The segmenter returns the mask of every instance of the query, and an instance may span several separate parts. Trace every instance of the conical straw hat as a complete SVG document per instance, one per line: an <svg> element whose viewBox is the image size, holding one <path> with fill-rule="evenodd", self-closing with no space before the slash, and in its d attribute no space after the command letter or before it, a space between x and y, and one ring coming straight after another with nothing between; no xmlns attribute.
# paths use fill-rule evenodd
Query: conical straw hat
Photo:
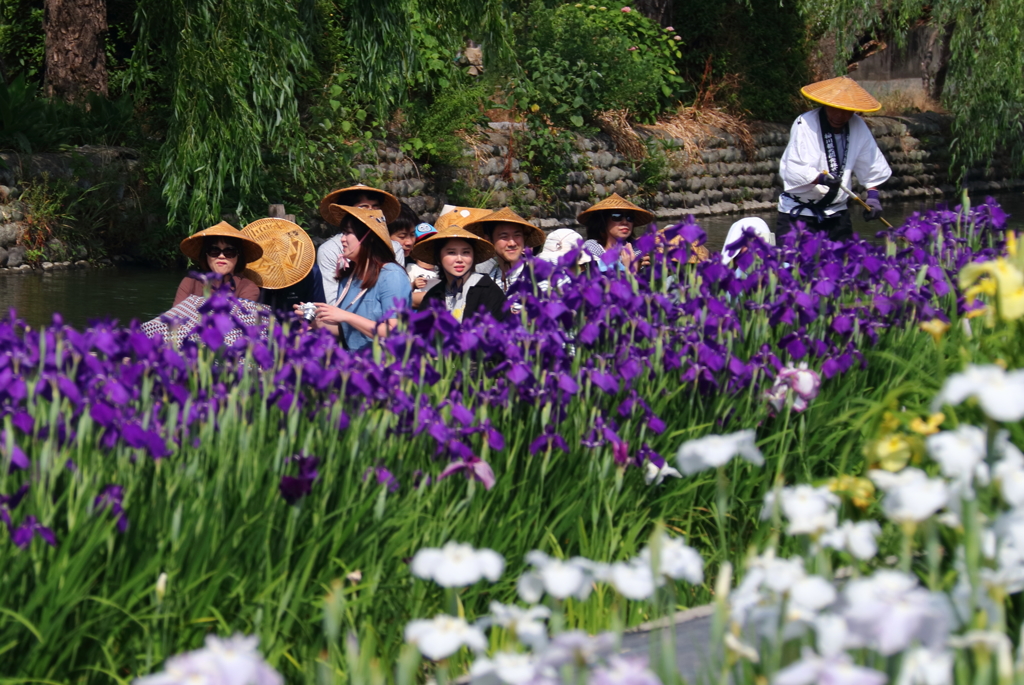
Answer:
<svg viewBox="0 0 1024 685"><path fill-rule="evenodd" d="M524 245L534 248L543 245L546 238L545 232L518 215L506 206L489 214L483 218L463 227L468 231L485 238L491 238L488 234L497 223L508 223L521 226L524 230Z"/></svg>
<svg viewBox="0 0 1024 685"><path fill-rule="evenodd" d="M418 242L408 256L406 260L417 260L435 266L440 266L435 261L435 247L439 241L455 238L460 238L465 240L473 246L475 264L479 264L493 257L494 253L493 245L489 241L458 226L449 226L433 235Z"/></svg>
<svg viewBox="0 0 1024 685"><path fill-rule="evenodd" d="M216 225L200 231L180 242L180 248L183 254L197 263L202 263L202 248L205 237L222 237L234 239L240 241L242 250L246 263L250 263L261 258L263 254L263 249L258 243L244 235L240 230L223 221Z"/></svg>
<svg viewBox="0 0 1024 685"><path fill-rule="evenodd" d="M321 216L328 222L332 221L329 214L330 206L334 204L348 206L349 202L343 202L345 194L350 193L358 194L375 195L379 196L381 209L388 223L396 220L402 210L399 200L392 194L380 189L362 184L356 184L351 186L332 191L321 200L319 208Z"/></svg>
<svg viewBox="0 0 1024 685"><path fill-rule="evenodd" d="M354 207L332 204L328 209L328 221L335 225L339 225L346 214L353 216L363 224L387 246L391 247L391 240L385 215L379 210Z"/></svg>
<svg viewBox="0 0 1024 685"><path fill-rule="evenodd" d="M634 215L634 226L646 225L654 221L654 215L650 212L645 210L621 197L616 192L610 196L600 201L578 215L577 220L580 224L584 224L589 220L604 211L612 211L616 210L629 211Z"/></svg>
<svg viewBox="0 0 1024 685"><path fill-rule="evenodd" d="M260 244L263 249L263 258L249 264L245 275L262 288L281 289L289 287L302 280L311 272L315 259L316 251L312 241L304 229L292 222L278 218L266 218L252 222L242 229L243 234Z"/></svg>
<svg viewBox="0 0 1024 685"><path fill-rule="evenodd" d="M492 213L493 210L481 208L463 207L454 207L451 211L445 212L440 215L436 221L434 227L438 232L450 226L457 226L464 227L467 225L478 221Z"/></svg>
<svg viewBox="0 0 1024 685"><path fill-rule="evenodd" d="M839 109L856 112L874 112L881 109L881 105L870 93L849 77L842 76L804 86L800 91L803 95L814 102Z"/></svg>

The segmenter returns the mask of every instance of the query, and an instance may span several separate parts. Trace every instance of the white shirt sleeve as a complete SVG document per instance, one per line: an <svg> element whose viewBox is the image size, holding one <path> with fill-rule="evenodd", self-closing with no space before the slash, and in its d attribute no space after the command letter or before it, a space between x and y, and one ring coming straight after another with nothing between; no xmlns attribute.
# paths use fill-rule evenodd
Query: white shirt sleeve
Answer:
<svg viewBox="0 0 1024 685"><path fill-rule="evenodd" d="M334 304L337 299L339 284L337 279L338 261L342 253L341 236L337 235L324 242L320 247L317 254L317 262L321 273L325 297L328 304Z"/></svg>
<svg viewBox="0 0 1024 685"><path fill-rule="evenodd" d="M851 120L851 147L856 152L856 156L849 165L860 183L867 188L874 188L888 180L893 173L866 123L856 114ZM854 143L855 135L859 144L855 148Z"/></svg>
<svg viewBox="0 0 1024 685"><path fill-rule="evenodd" d="M824 150L820 139L821 134L816 125L811 125L812 117L817 117L817 109L812 111L797 118L791 128L789 142L780 161L779 173L783 183L785 192L799 196L808 201L817 201L826 195L828 189L813 182L827 164L824 158Z"/></svg>

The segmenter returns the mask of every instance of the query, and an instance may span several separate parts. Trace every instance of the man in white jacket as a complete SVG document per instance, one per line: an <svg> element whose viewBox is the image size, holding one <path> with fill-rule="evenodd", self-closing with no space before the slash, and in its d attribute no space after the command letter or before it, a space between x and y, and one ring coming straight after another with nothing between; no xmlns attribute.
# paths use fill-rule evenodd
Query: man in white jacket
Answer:
<svg viewBox="0 0 1024 685"><path fill-rule="evenodd" d="M804 222L808 229L826 231L830 239L837 240L852 236L852 225L848 205L849 196L840 186L850 188L853 174L868 191L867 203L872 209L865 211L865 221L881 217L882 209L877 188L891 176L891 170L865 122L856 112L872 112L881 108L879 102L853 80L846 77L838 77L806 86L800 90L808 98L823 105L798 117L792 126L789 142L780 162L780 175L785 189L779 199L776 232L781 235L789 232L796 221Z"/></svg>

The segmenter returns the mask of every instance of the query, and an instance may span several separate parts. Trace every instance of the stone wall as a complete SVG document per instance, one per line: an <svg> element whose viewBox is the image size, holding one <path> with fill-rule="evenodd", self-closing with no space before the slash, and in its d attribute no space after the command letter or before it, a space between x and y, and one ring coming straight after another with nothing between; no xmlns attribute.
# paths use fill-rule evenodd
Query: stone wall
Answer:
<svg viewBox="0 0 1024 685"><path fill-rule="evenodd" d="M690 141L669 137L659 130L637 127L640 136L658 139L655 145L666 162L656 183L637 165L618 152L608 135L576 138L575 166L581 169L565 172L559 187L540 191L515 152L515 124L493 124L478 131L476 146L465 150L464 165L427 171L395 147L381 144L372 163L357 164L356 170L367 183L380 184L404 200L426 220L433 222L444 203L486 202L491 208L509 205L546 229L576 226L574 216L613 191L653 210L660 222L676 221L687 215L764 212L774 208L781 186L777 175L778 163L788 140L789 126L762 122L753 126L752 154L747 155L733 136L716 130L702 140L696 157L683 154ZM882 200L954 195L958 192L948 177L949 153L948 118L931 113L905 117L866 117L867 122L893 170L893 176L881 189ZM3 154L0 169L0 251L15 245L32 210L18 199L21 181L42 176L85 179L100 176L107 182L129 187L142 183L139 153L128 149L89 147L66 153L23 156ZM990 169L967 174L967 189L978 192L995 192L1024 188L1022 181L1011 176L1008 159L995 159ZM303 224L322 236L334 232L317 217L315 203L307 207L289 206ZM140 193L124 193L124 203L132 203ZM318 187L312 194L318 197L330 189ZM6 253L0 252L0 267L5 266ZM80 255L64 255L62 259L80 260ZM146 223L159 220L151 214Z"/></svg>
<svg viewBox="0 0 1024 685"><path fill-rule="evenodd" d="M789 139L789 125L763 123L755 125L753 155L746 155L734 137L721 131L702 142L699 163L685 158L681 152L687 141L662 136L656 131L640 129L642 137L658 137L668 162L668 178L652 186L642 187L636 165L618 152L608 135L577 139L578 161L587 169L567 172L553 202L542 203L520 161L509 150L509 130L487 130L486 142L467 152L467 165L451 174L482 195L489 194L489 206L511 205L547 229L576 226L574 216L613 191L653 210L660 221L678 220L684 216L764 211L774 208L782 186L777 174L779 161ZM949 180L949 119L933 112L904 117L871 116L865 118L894 173L880 191L881 199L954 196L960 191ZM371 179L383 173L385 188L402 198L429 221L449 198L441 189L450 186L452 178L437 179L421 172L415 164L395 148L386 148L380 151L385 163L381 166L364 165L361 170ZM1009 159L999 158L988 169L968 172L964 183L971 192L996 192L1024 188L1024 181L1011 175Z"/></svg>
<svg viewBox="0 0 1024 685"><path fill-rule="evenodd" d="M101 146L83 146L66 152L25 155L9 152L0 153L0 267L26 270L32 268L26 263L31 257L23 243L33 217L33 208L23 195L24 183L41 179L60 180L76 183L83 191L99 183L103 183L112 202L107 209L109 221L134 222L141 214L138 199L142 184L142 165L140 152L129 148ZM57 238L52 238L38 248L45 260L42 264L54 269L80 267L86 264L87 251L81 246L65 246Z"/></svg>

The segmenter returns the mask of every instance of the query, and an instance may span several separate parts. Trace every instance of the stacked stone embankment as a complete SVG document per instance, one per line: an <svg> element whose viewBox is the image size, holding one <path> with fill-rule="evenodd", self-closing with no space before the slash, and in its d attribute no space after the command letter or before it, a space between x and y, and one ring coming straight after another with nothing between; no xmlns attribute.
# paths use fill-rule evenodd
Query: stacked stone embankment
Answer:
<svg viewBox="0 0 1024 685"><path fill-rule="evenodd" d="M446 202L465 199L467 194L446 192L457 182L493 207L511 205L546 229L577 226L574 216L613 191L653 210L660 222L668 222L692 215L762 212L775 207L781 187L777 166L789 140L789 125L759 122L752 127L752 149L744 150L737 138L723 131L714 131L700 142L699 161L683 154L690 141L670 137L658 130L637 129L665 157L665 168L658 179L645 178L644 167L621 154L607 134L576 138L575 170L566 170L559 185L540 193L516 153L515 130L485 130L482 142L467 150L465 166L433 174L425 173L397 148L382 145L378 152L382 163L358 165L364 179L378 181L430 221ZM894 174L881 190L882 200L956 196L964 186L971 192L995 193L1024 188L1024 181L1013 174L1010 158L996 157L986 169L969 170L959 188L949 176L949 118L931 112L901 117L865 117Z"/></svg>
<svg viewBox="0 0 1024 685"><path fill-rule="evenodd" d="M781 189L777 166L789 139L789 125L774 123L752 124L752 143L745 150L737 138L723 131L707 131L698 142L668 136L662 129L636 128L660 161L657 172L622 155L608 135L576 136L572 162L553 186L540 187L518 155L523 148L522 124L492 124L476 131L474 146L466 145L462 162L453 167L421 165L394 145L381 141L373 153L354 167L358 179L338 178L336 184L357 180L382 186L399 197L427 221L433 221L445 203L483 205L494 208L509 205L544 228L577 227L574 216L613 191L653 210L660 223L667 223L691 215L764 212L773 209ZM25 263L26 251L19 245L34 211L20 196L22 183L42 177L76 179L78 183L104 182L124 189L137 187L136 192L122 192L123 204L110 210L124 218L133 214L148 228L161 220L150 210L136 206L142 183L138 151L90 146L72 152L24 156L0 153L0 268ZM953 196L960 192L949 175L950 150L949 118L931 112L903 117L870 116L865 118L894 173L881 190L882 200ZM996 157L987 168L966 173L962 186L975 193L995 193L1024 188L1024 181L1014 176L1010 158ZM334 232L320 220L315 202L306 207L288 207L317 236ZM56 249L48 257L55 267L79 265L83 256ZM331 188L309 189L317 198Z"/></svg>

